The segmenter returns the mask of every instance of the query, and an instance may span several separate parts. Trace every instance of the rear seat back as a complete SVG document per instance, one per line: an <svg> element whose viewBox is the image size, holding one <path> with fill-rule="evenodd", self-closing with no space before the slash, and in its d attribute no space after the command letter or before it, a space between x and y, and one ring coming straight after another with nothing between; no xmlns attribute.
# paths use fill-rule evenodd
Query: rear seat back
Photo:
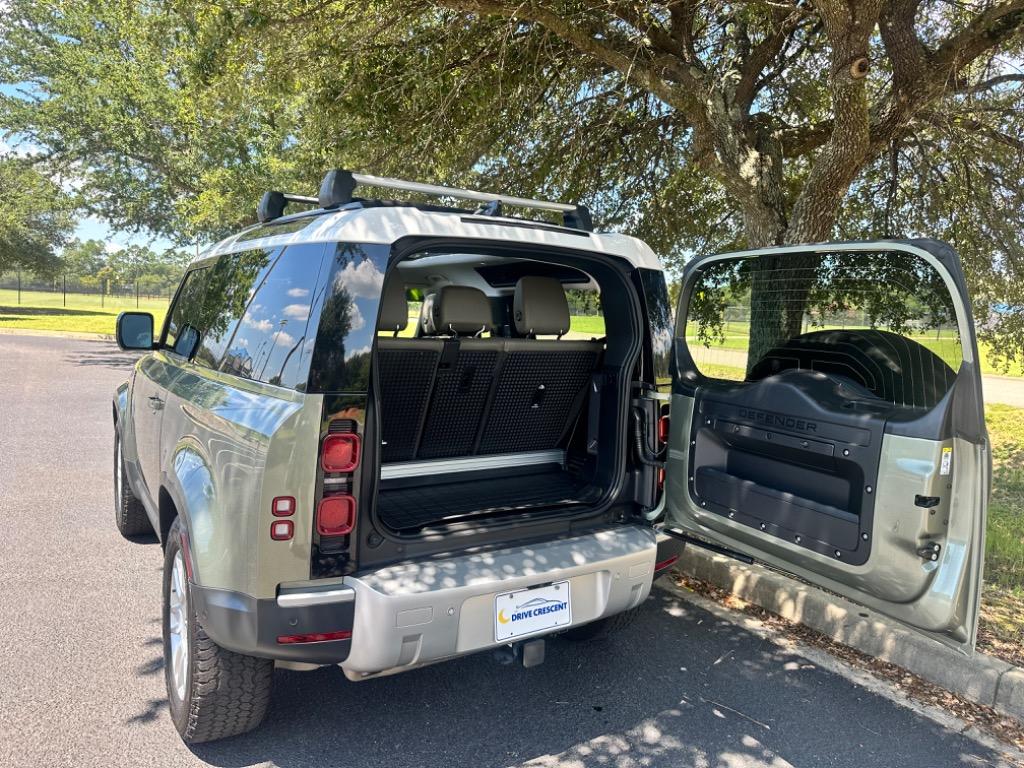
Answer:
<svg viewBox="0 0 1024 768"><path fill-rule="evenodd" d="M490 301L478 288L447 286L424 300L420 339L379 337L377 362L380 378L383 461L390 462L488 454L546 450L558 447L580 412L591 377L600 360L603 343L558 340L477 338L494 327ZM517 283L513 306L516 329L522 336L561 335L569 330L569 306L560 282L554 278L526 277ZM378 331L398 331L407 326L407 307L404 284L387 285L382 299Z"/></svg>
<svg viewBox="0 0 1024 768"><path fill-rule="evenodd" d="M504 359L487 421L483 428L478 449L481 454L543 450L557 447L579 415L590 379L598 364L603 347L601 342L523 339L504 340ZM516 285L513 307L516 330L521 336L562 335L568 331L570 322L568 303L560 282L552 277L523 277Z"/></svg>
<svg viewBox="0 0 1024 768"><path fill-rule="evenodd" d="M380 336L377 340L377 355L376 364L381 400L382 462L406 461L414 458L444 344L442 339L417 339ZM398 332L405 329L408 323L408 306L405 295L405 285L393 276L385 287L380 306L377 328L380 332Z"/></svg>
<svg viewBox="0 0 1024 768"><path fill-rule="evenodd" d="M493 325L490 303L483 291L470 287L445 286L436 295L421 321L426 332L450 333L436 373L430 405L417 456L423 459L440 458L473 454L480 425L490 400L495 372L502 354L502 340L497 338L472 338L472 336L491 330ZM455 338L461 334L469 334L470 338Z"/></svg>

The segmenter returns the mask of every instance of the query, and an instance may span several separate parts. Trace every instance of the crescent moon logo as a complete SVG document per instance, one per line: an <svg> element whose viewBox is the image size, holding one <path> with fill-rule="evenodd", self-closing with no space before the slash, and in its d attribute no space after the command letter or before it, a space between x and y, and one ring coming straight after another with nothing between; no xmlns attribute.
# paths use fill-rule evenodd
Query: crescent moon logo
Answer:
<svg viewBox="0 0 1024 768"><path fill-rule="evenodd" d="M505 614L504 609L501 609L498 614L498 621L502 624L508 624L511 620Z"/></svg>

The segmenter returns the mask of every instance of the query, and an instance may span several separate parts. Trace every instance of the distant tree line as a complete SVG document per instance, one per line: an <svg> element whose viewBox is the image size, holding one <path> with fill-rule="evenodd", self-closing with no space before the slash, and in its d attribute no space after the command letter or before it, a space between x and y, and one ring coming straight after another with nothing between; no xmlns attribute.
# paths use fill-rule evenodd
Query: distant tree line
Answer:
<svg viewBox="0 0 1024 768"><path fill-rule="evenodd" d="M147 295L169 295L174 289L191 257L189 252L176 249L157 251L145 246L131 245L111 251L105 242L94 240L72 240L51 257L28 263L5 264L7 270L0 270L4 284L11 283L18 271L24 288L55 288L100 293L117 293L136 292Z"/></svg>

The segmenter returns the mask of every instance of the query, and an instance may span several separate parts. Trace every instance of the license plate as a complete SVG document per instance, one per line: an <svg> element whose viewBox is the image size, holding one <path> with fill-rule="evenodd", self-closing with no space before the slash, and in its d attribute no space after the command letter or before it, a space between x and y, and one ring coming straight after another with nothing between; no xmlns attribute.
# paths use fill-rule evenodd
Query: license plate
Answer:
<svg viewBox="0 0 1024 768"><path fill-rule="evenodd" d="M570 587L568 581L561 581L549 585L500 594L495 597L495 641L504 641L521 636L570 624L571 620Z"/></svg>

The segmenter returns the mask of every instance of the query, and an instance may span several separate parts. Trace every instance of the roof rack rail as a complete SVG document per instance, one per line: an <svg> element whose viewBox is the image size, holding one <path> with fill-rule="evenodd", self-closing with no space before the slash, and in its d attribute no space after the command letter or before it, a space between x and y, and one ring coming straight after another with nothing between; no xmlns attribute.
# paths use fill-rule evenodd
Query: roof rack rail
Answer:
<svg viewBox="0 0 1024 768"><path fill-rule="evenodd" d="M356 186L360 185L399 190L431 195L471 200L486 204L477 209L477 213L488 215L501 215L502 205L560 212L566 227L588 231L592 231L593 227L589 210L585 205L561 203L402 180L392 178L353 173L346 170L336 169L328 172L324 178L316 198L271 191L264 194L258 209L258 220L263 223L279 218L288 202L316 203L325 209L336 208L359 200L352 195Z"/></svg>

